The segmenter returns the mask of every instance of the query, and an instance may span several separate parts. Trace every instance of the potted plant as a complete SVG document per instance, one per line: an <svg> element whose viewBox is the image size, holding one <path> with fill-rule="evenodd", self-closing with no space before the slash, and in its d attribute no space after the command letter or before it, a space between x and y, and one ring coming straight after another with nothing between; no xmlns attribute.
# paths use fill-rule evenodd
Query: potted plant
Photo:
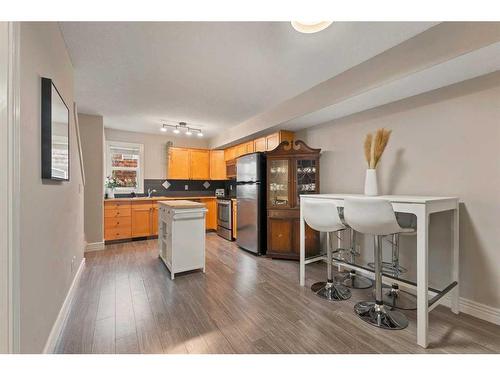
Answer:
<svg viewBox="0 0 500 375"><path fill-rule="evenodd" d="M119 186L118 180L117 179L110 176L108 176L105 181L106 193L105 191L106 198L114 198L114 189Z"/></svg>
<svg viewBox="0 0 500 375"><path fill-rule="evenodd" d="M392 131L383 128L377 130L374 137L371 133L366 135L364 145L365 158L369 168L366 170L364 194L368 196L378 196L378 186L376 169L390 137Z"/></svg>

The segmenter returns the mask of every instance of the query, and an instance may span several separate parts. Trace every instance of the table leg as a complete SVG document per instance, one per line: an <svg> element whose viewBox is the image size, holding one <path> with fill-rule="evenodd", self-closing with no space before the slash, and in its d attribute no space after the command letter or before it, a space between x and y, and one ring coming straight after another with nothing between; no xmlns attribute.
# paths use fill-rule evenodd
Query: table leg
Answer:
<svg viewBox="0 0 500 375"><path fill-rule="evenodd" d="M417 341L418 345L426 348L428 344L428 261L428 234L429 216L425 206L418 209L417 218Z"/></svg>
<svg viewBox="0 0 500 375"><path fill-rule="evenodd" d="M305 223L303 217L303 203L304 199L302 198L300 202L300 256L299 273L299 277L300 285L303 286L305 285Z"/></svg>
<svg viewBox="0 0 500 375"><path fill-rule="evenodd" d="M458 283L455 287L451 292L451 311L456 314L460 313L459 312L459 252L459 208L457 203L457 208L453 210L452 225L452 262L451 260L452 268L452 281L456 281Z"/></svg>

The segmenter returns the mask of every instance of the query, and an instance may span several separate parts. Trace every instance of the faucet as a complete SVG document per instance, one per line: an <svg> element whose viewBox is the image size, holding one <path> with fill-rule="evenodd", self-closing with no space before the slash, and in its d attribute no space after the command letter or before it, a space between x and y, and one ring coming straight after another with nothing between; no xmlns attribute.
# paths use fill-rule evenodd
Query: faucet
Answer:
<svg viewBox="0 0 500 375"><path fill-rule="evenodd" d="M151 198L152 193L158 192L154 189L152 189L148 188L148 198Z"/></svg>

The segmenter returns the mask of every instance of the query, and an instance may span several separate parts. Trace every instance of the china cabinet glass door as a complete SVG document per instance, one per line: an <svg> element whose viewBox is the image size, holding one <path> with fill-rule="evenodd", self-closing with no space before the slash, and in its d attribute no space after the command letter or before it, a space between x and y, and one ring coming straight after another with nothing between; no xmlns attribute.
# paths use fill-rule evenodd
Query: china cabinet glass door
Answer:
<svg viewBox="0 0 500 375"><path fill-rule="evenodd" d="M296 189L295 189L297 196L296 198L297 206L300 204L300 195L305 194L313 194L317 193L319 188L318 183L318 171L317 160L299 159L296 162Z"/></svg>
<svg viewBox="0 0 500 375"><path fill-rule="evenodd" d="M289 164L288 160L268 160L269 175L268 186L270 207L289 207L290 205L289 183L290 177Z"/></svg>

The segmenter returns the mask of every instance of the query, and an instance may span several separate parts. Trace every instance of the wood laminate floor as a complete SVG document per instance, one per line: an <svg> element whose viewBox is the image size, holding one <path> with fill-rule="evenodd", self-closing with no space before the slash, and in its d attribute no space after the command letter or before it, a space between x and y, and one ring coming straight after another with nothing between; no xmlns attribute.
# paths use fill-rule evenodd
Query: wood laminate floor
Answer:
<svg viewBox="0 0 500 375"><path fill-rule="evenodd" d="M87 254L85 268L78 287L68 320L56 348L57 353L500 353L500 327L464 314L457 316L444 307L438 307L430 314L430 346L426 350L416 345L416 312L405 312L411 321L409 327L401 331L386 331L367 325L354 315L353 307L356 302L369 297L369 291L353 290L351 300L340 302L327 302L313 295L309 288L312 283L324 279L325 264L308 265L307 287L298 286L298 263L258 257L240 250L236 245L212 234L207 234L206 273L196 272L181 274L171 282L168 270L157 257L157 240L139 241L107 246L106 250Z"/></svg>

